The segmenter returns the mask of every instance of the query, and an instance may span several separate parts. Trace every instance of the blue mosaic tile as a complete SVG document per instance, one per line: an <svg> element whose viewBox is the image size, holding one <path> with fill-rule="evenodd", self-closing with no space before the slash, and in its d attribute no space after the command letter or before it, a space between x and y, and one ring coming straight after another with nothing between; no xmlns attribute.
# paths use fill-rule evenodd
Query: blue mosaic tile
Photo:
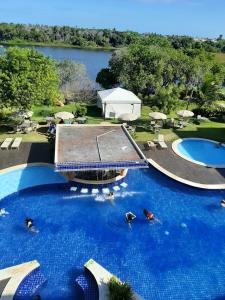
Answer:
<svg viewBox="0 0 225 300"><path fill-rule="evenodd" d="M36 269L26 276L17 289L15 294L13 300L28 300L32 299L32 296L36 294L46 281L47 281L43 274L41 273L39 268L36 268Z"/></svg>
<svg viewBox="0 0 225 300"><path fill-rule="evenodd" d="M76 283L80 286L83 291L84 296L85 300L98 300L99 298L98 287L96 282L93 276L87 271L86 270L84 274L82 274L76 278Z"/></svg>

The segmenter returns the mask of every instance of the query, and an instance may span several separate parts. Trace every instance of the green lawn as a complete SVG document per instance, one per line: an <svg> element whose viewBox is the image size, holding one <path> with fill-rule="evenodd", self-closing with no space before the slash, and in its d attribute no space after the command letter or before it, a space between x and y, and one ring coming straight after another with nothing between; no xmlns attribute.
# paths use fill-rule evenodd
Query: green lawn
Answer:
<svg viewBox="0 0 225 300"><path fill-rule="evenodd" d="M210 122L203 122L199 125L191 124L188 126L182 129L177 130L173 129L163 129L159 132L163 134L164 134L167 141L171 141L175 140L179 138L192 137L198 137L211 139L216 140L223 142L225 141L225 123L212 121L208 121ZM134 137L136 141L141 142L148 141L146 140L151 140L156 137L157 134L154 134L149 131L145 128L146 124L142 126L137 126L136 129L136 133Z"/></svg>
<svg viewBox="0 0 225 300"><path fill-rule="evenodd" d="M167 141L171 141L176 139L180 137L199 137L212 139L220 141L225 141L225 123L221 121L216 120L212 120L208 122L203 122L199 125L190 124L190 125L183 129L178 130L168 129L162 129L160 133L164 134ZM137 142L144 142L152 139L156 136L148 129L149 125L149 112L152 110L147 106L142 106L142 117L138 120L132 123L132 124L136 126L136 132L134 137ZM74 104L70 104L63 107L43 106L36 106L32 108L34 114L32 119L40 122L44 120L44 116L45 117L55 113L59 111L64 111L73 112L74 108ZM0 140L2 140L9 136L13 137L18 136L22 136L24 141L30 141L41 142L48 141L46 137L42 132L41 128L38 133L22 134L9 134L9 128L4 126L0 126ZM88 124L100 124L101 122L105 122L118 123L118 121L112 120L105 120L101 115L101 110L94 106L87 106L87 112ZM175 112L171 114L170 113L170 117L177 117ZM183 108L179 107L178 109Z"/></svg>
<svg viewBox="0 0 225 300"><path fill-rule="evenodd" d="M216 53L215 56L216 61L220 63L225 64L225 53Z"/></svg>

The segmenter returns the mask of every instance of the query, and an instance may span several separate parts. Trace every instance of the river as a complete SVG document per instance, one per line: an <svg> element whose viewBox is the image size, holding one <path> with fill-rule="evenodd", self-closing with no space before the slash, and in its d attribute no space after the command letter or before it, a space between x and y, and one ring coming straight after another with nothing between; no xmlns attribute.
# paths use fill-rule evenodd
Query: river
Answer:
<svg viewBox="0 0 225 300"><path fill-rule="evenodd" d="M100 70L108 66L109 59L111 58L112 52L108 51L96 50L88 50L72 48L50 47L33 47L40 52L57 60L70 59L76 61L85 65L90 79L94 81L95 81L97 75ZM2 52L4 48L0 48L0 53Z"/></svg>

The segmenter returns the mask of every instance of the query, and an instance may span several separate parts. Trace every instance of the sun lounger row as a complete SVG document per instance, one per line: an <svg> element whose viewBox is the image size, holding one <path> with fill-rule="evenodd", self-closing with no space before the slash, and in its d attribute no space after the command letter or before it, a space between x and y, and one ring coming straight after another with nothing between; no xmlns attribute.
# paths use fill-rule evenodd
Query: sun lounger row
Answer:
<svg viewBox="0 0 225 300"><path fill-rule="evenodd" d="M2 144L1 143L1 148L2 150L6 150L10 148L9 147L12 149L19 149L19 147L22 141L22 138L20 137L18 137L14 139L14 140L13 142L13 138L6 138Z"/></svg>
<svg viewBox="0 0 225 300"><path fill-rule="evenodd" d="M145 145L146 150L147 148L149 149L153 149L157 146L158 146L162 149L166 149L168 148L166 142L165 144L164 135L160 134L159 134L157 139L155 139L152 141L147 141Z"/></svg>

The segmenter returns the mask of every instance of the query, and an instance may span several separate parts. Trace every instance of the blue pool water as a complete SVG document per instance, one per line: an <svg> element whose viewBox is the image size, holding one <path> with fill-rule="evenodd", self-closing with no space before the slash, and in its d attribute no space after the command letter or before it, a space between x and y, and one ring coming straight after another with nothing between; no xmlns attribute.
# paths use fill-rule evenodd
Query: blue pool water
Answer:
<svg viewBox="0 0 225 300"><path fill-rule="evenodd" d="M66 179L57 173L53 172L51 168L47 167L33 166L33 167L17 169L13 171L5 173L0 173L0 199L1 199L15 192L15 191L19 191L27 188L41 185L57 183L65 183Z"/></svg>
<svg viewBox="0 0 225 300"><path fill-rule="evenodd" d="M107 201L101 195L97 197L93 195L91 186L85 187L77 185L78 190L71 193L69 184L65 183L40 187L34 187L4 198L0 205L6 209L10 214L4 218L0 218L0 268L36 259L41 263L41 270L48 279L48 284L41 294L43 300L82 300L81 295L75 284L76 277L81 274L85 262L92 258L123 280L128 280L136 291L145 299L169 299L173 300L200 299L223 299L225 292L224 278L225 274L225 209L220 208L219 202L225 195L225 191L211 191L196 189L177 183L152 168L148 170L130 171L124 182L129 185L123 187L118 183L108 186L111 190L115 184L121 189L114 193L116 197L114 203ZM161 220L161 224L152 225L146 221L142 212L144 208L150 209ZM29 233L24 227L24 220L27 216L32 217L39 230L38 234ZM130 228L124 220L124 215L127 211L131 211L137 215Z"/></svg>
<svg viewBox="0 0 225 300"><path fill-rule="evenodd" d="M222 146L218 147L218 144L214 142L209 140L195 139L188 138L183 140L179 143L178 143L176 147L179 152L180 153L188 159L194 160L194 161L202 163L209 166L212 165L221 166L219 165L225 166L225 146Z"/></svg>

